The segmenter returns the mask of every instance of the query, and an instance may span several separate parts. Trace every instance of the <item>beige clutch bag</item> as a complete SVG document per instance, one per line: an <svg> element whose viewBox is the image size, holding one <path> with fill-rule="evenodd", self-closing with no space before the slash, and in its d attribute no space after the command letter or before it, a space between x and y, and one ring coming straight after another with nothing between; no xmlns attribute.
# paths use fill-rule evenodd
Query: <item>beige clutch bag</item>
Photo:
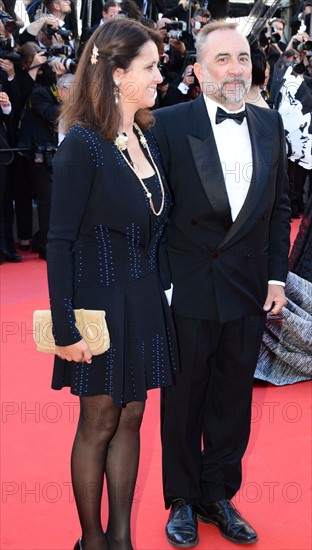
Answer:
<svg viewBox="0 0 312 550"><path fill-rule="evenodd" d="M110 339L105 316L105 311L99 310L75 309L76 326L89 347L92 355L99 355L104 353L110 348ZM35 310L33 316L34 339L37 346L37 350L41 352L55 354L55 343L52 331L52 319L50 310Z"/></svg>

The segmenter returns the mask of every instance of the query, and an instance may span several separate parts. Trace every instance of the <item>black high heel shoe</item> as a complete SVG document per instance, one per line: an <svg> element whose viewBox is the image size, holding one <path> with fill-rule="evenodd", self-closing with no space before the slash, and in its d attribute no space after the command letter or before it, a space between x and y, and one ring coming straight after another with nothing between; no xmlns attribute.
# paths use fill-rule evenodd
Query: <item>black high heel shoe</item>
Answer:
<svg viewBox="0 0 312 550"><path fill-rule="evenodd" d="M80 538L76 543L74 547L74 550L83 550L82 542L82 538Z"/></svg>

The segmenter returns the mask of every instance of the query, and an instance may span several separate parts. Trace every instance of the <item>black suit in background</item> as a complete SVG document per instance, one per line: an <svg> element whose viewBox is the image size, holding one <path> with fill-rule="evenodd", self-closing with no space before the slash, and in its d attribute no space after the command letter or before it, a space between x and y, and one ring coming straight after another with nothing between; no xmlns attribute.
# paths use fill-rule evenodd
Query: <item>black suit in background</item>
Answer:
<svg viewBox="0 0 312 550"><path fill-rule="evenodd" d="M11 240L13 240L12 233L11 199L11 195L9 187L9 171L10 165L13 159L13 152L5 150L10 148L10 145L8 141L8 128L12 123L12 113L9 115L5 115L0 107L0 264L3 260L3 255L1 252L6 249L8 244L11 245ZM9 206L9 212L6 211Z"/></svg>
<svg viewBox="0 0 312 550"><path fill-rule="evenodd" d="M278 113L246 104L247 120L251 142L253 162L253 174L248 194L239 214L233 224L222 170L212 129L203 96L192 102L156 111L156 125L153 130L160 149L171 187L173 205L167 232L167 245L168 265L164 254L162 271L165 288L173 283L173 297L172 302L179 342L182 373L177 375L177 385L163 391L162 412L163 467L165 500L167 508L175 498L182 498L190 504L215 502L223 498L231 499L241 485L241 459L248 443L253 376L265 321L263 306L266 298L269 280L285 281L287 271L287 259L289 244L289 207L283 126ZM203 433L204 451L201 457L201 437Z"/></svg>
<svg viewBox="0 0 312 550"><path fill-rule="evenodd" d="M47 86L38 85L32 90L21 124L19 142L20 147L29 147L30 150L23 153L23 157L16 165L16 187L15 192L17 227L19 239L31 238L32 218L32 201L31 190L34 189L38 204L38 212L39 230L33 237L33 249L44 256L48 232L51 201L52 167L52 150L56 150L57 144L57 138L56 123L59 112L59 102L57 98L55 85Z"/></svg>

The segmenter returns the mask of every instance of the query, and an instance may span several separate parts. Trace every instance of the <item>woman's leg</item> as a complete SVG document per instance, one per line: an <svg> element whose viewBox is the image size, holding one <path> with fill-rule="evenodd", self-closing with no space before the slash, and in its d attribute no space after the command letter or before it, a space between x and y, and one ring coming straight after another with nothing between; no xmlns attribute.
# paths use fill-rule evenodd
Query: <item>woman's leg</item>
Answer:
<svg viewBox="0 0 312 550"><path fill-rule="evenodd" d="M101 523L101 503L105 466L109 445L117 429L122 410L115 406L111 397L107 396L80 397L80 417L72 453L72 480L75 497L82 530L82 540L83 550L107 550L108 546Z"/></svg>
<svg viewBox="0 0 312 550"><path fill-rule="evenodd" d="M140 445L140 428L144 412L145 402L130 402L122 410L117 430L109 445L106 464L106 471L109 502L109 518L106 536L108 541L110 550L132 550L130 527L130 517L137 476L139 459Z"/></svg>

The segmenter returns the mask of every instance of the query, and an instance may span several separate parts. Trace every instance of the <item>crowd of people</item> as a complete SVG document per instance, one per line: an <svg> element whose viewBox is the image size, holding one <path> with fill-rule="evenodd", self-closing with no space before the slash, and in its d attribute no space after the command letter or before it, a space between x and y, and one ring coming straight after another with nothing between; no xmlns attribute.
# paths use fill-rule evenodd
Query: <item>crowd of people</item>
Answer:
<svg viewBox="0 0 312 550"><path fill-rule="evenodd" d="M184 549L198 545L197 521L215 524L226 539L242 545L257 542L258 534L231 502L241 485L243 457L249 440L253 383L267 318L282 332L285 308L294 309L287 297L292 280L289 275L290 221L300 215L307 204L311 211L311 115L312 111L310 25L311 4L306 1L292 22L295 34L287 41L284 21L278 17L245 37L234 22L216 19L206 6L184 0L168 8L161 2L109 1L85 13L82 34L78 37L74 3L69 0L34 0L28 7L30 22L26 29L3 8L0 17L1 214L0 243L1 261L21 262L13 232L13 215L15 211L19 251L31 249L47 261L51 309L56 347L52 385L57 391L67 386L80 400L80 416L71 459L73 487L82 531L74 550L131 550L131 511L139 460L141 425L148 389L161 388L161 411L164 501L170 512L165 532L170 545ZM93 357L74 320L76 308L105 310L111 343L108 353ZM297 305L303 307L302 291L310 292L297 278L304 277L306 250L311 248L310 214L305 216L291 260L294 267ZM107 528L102 529L101 510L104 475L107 483L109 514ZM304 369L311 360L311 336L302 352ZM32 232L32 210L34 197L38 208L38 232ZM278 345L287 345L285 337Z"/></svg>

